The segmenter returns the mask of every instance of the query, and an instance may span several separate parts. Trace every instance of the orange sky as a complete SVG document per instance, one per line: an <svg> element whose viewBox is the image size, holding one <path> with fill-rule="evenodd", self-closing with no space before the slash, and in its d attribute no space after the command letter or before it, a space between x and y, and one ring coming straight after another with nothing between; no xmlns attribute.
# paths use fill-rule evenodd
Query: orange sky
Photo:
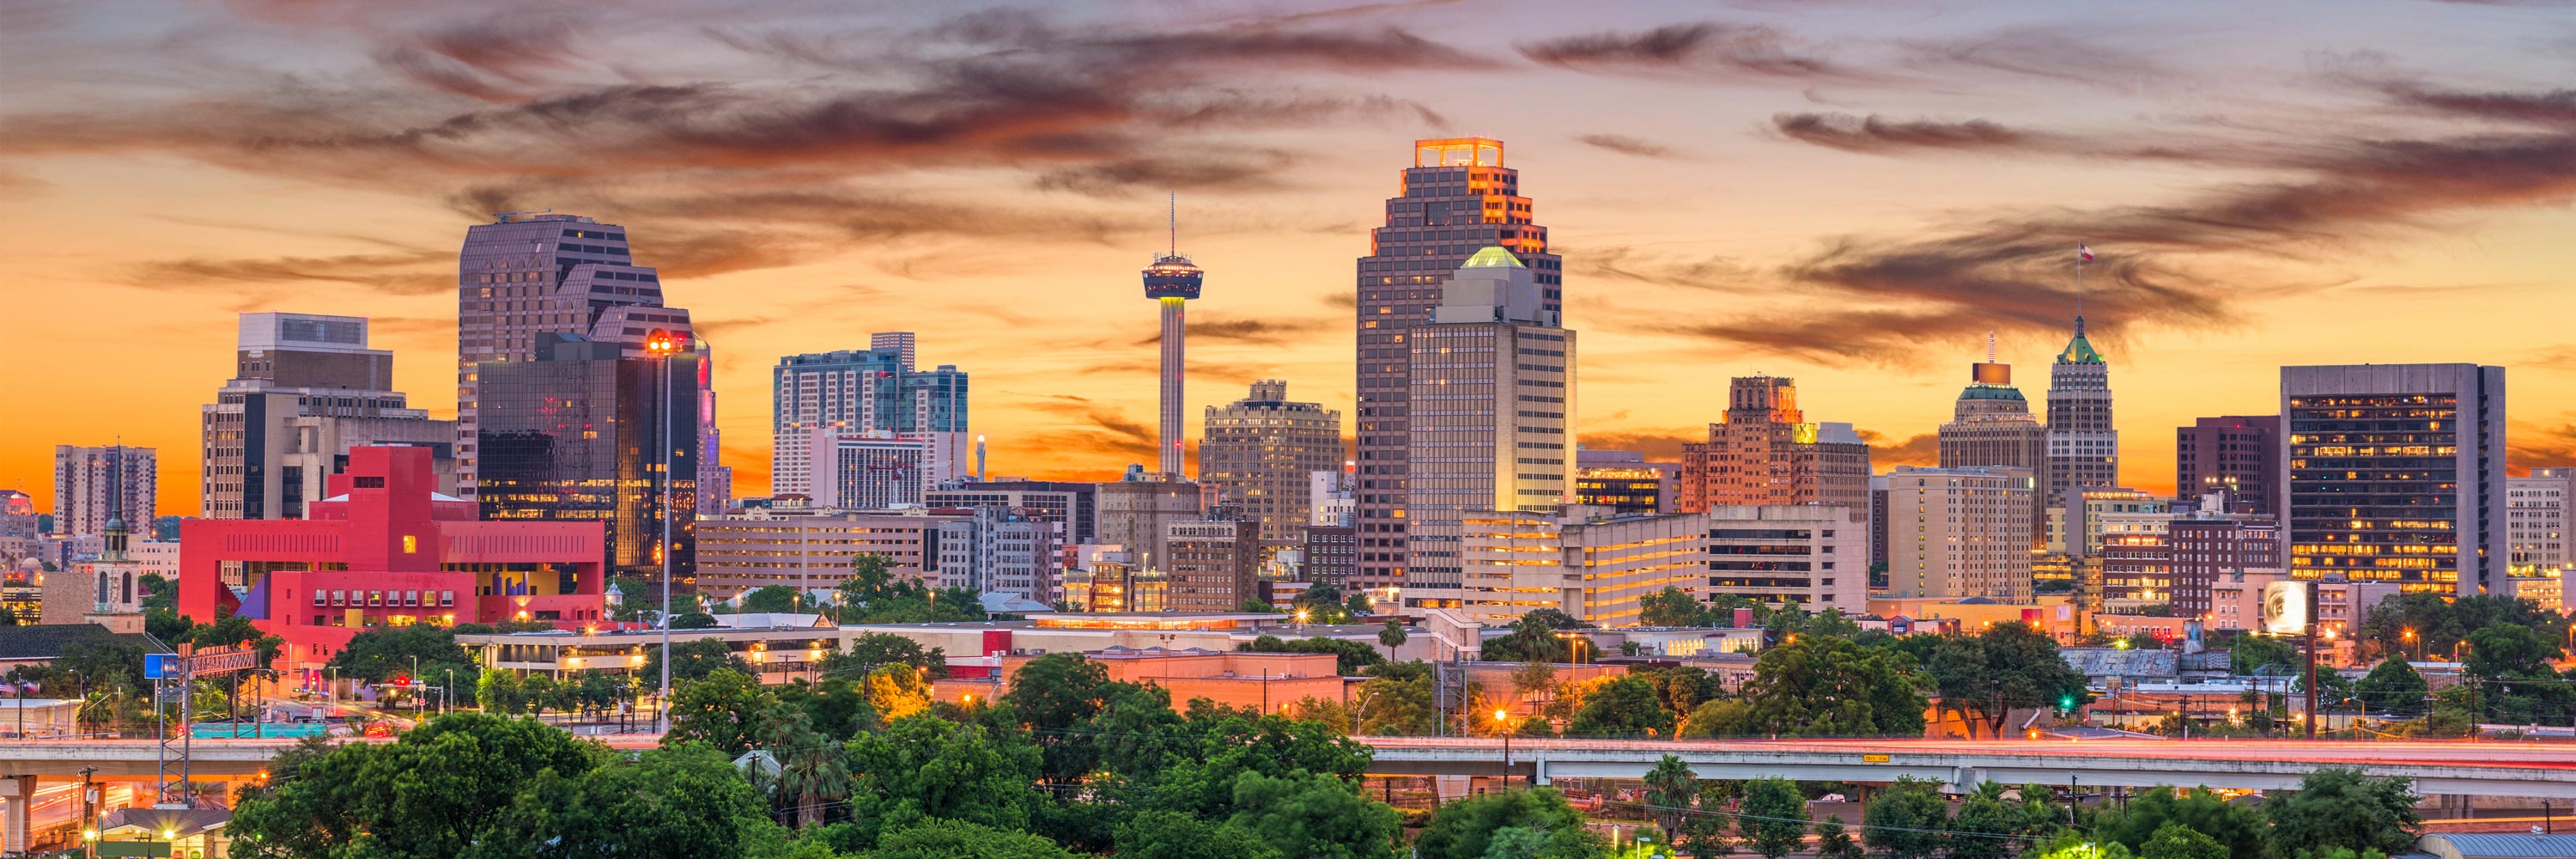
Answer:
<svg viewBox="0 0 2576 859"><path fill-rule="evenodd" d="M1759 372L1797 377L1810 420L1851 421L1889 446L1879 465L1916 460L1993 328L2034 402L2073 312L2072 246L2089 242L2085 311L2112 364L2128 484L2170 488L2173 428L2201 415L2273 412L2282 363L2466 361L2508 365L2516 465L2571 462L2565 272L2576 269L2576 94L2576 31L2560 9L2467 3L2159 4L2152 8L1745 3L1734 6L1412 2L1300 7L1224 2L849 13L831 5L653 3L566 7L474 2L423 8L275 0L229 4L15 4L0 18L0 237L0 331L14 352L0 424L0 483L49 499L51 445L123 440L162 449L161 513L195 513L197 412L229 373L235 312L265 310L369 315L415 405L452 412L455 246L486 212L550 208L628 225L639 264L661 266L670 303L690 308L716 350L727 458L745 495L765 489L768 368L780 354L863 347L871 330L919 331L921 360L973 372L973 429L991 436L994 474L1102 478L1150 456L1155 318L1135 275L1162 242L1163 190L1179 191L1182 245L1210 274L1193 316L1191 413L1275 376L1300 397L1349 411L1352 267L1417 136L1496 136L1566 262L1567 324L1584 336L1579 421L1588 444L1666 449L1721 413L1728 377Z"/></svg>

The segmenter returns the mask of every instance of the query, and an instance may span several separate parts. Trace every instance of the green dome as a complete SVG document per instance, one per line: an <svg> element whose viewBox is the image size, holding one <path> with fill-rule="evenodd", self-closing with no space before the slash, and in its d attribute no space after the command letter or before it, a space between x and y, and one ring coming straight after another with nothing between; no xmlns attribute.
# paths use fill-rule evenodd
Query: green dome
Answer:
<svg viewBox="0 0 2576 859"><path fill-rule="evenodd" d="M1993 400L2026 401L2023 395L2016 387L1979 384L1971 384L1964 389L1959 399L1964 400Z"/></svg>
<svg viewBox="0 0 2576 859"><path fill-rule="evenodd" d="M2065 349L2054 359L2056 364L2105 364L2106 360L2090 343L2086 336L2083 318L2079 316L2076 320L2075 333Z"/></svg>
<svg viewBox="0 0 2576 859"><path fill-rule="evenodd" d="M1463 263L1461 267L1511 267L1518 268L1525 267L1510 251L1498 246L1488 246L1478 251Z"/></svg>

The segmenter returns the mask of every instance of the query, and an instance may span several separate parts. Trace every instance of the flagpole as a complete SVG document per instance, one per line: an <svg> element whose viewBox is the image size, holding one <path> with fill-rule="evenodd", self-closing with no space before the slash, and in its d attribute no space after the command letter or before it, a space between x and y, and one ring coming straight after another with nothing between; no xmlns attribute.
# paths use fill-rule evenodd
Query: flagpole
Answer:
<svg viewBox="0 0 2576 859"><path fill-rule="evenodd" d="M2075 302L2076 316L2080 319L2082 315L2081 299L2082 301L2081 278L2082 266L2084 262L2085 250L2083 243L2079 242L2079 252L2076 259L2075 268Z"/></svg>

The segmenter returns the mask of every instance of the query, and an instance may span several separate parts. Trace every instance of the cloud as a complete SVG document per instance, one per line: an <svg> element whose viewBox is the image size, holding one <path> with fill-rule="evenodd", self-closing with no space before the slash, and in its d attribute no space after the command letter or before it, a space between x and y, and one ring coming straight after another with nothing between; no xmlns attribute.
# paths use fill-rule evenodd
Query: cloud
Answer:
<svg viewBox="0 0 2576 859"><path fill-rule="evenodd" d="M1587 431L1579 433L1579 442L1588 450L1624 450L1641 452L1650 462L1676 462L1680 460L1683 443L1704 443L1708 440L1705 429L1683 429L1661 430L1641 430Z"/></svg>
<svg viewBox="0 0 2576 859"><path fill-rule="evenodd" d="M1048 435L1048 447L1053 448L1068 447L1073 450L1058 453L1082 452L1144 458L1158 455L1154 429L1128 417L1124 413L1084 397L1072 395L1052 395L1031 401L1026 405L1035 411L1055 415L1060 419L1057 428Z"/></svg>
<svg viewBox="0 0 2576 859"><path fill-rule="evenodd" d="M1902 441L1890 442L1884 434L1869 430L1858 430L1857 434L1869 445L1871 453L1871 466L1882 469L1897 465L1936 466L1939 462L1937 434L1927 433L1910 436Z"/></svg>
<svg viewBox="0 0 2576 859"><path fill-rule="evenodd" d="M2143 48L2154 35L2123 27L2117 39L2096 38L2097 27L2044 26L2011 28L1958 38L1909 41L1912 56L1903 61L1906 66L1954 78L1963 73L1990 72L2009 76L2131 89L2153 86L2182 76L2157 58L2160 54Z"/></svg>
<svg viewBox="0 0 2576 859"><path fill-rule="evenodd" d="M2553 425L2513 421L2507 436L2507 467L2512 474L2523 475L2533 468L2576 465L2576 425L2564 421Z"/></svg>
<svg viewBox="0 0 2576 859"><path fill-rule="evenodd" d="M1188 340L1195 343L1214 341L1266 346L1284 346L1307 336L1333 328L1336 321L1323 319L1267 316L1258 318L1229 316L1212 312L1194 312L1186 316ZM1160 344L1160 331L1135 343L1138 347Z"/></svg>
<svg viewBox="0 0 2576 859"><path fill-rule="evenodd" d="M1588 34L1517 45L1520 54L1538 63L1592 73L1680 79L1739 80L1784 79L1852 83L1881 82L1880 76L1839 64L1826 57L1823 49L1768 26L1710 22L1667 25L1640 32Z"/></svg>
<svg viewBox="0 0 2576 859"><path fill-rule="evenodd" d="M524 100L532 89L546 82L539 73L565 68L578 56L576 27L568 20L522 10L416 34L409 34L375 51L376 62L396 74L433 89L489 102L514 102Z"/></svg>
<svg viewBox="0 0 2576 859"><path fill-rule="evenodd" d="M2391 81L2380 84L2382 92L2403 105L2449 115L2492 120L2565 126L2576 125L2576 89L2561 89L2544 92L2468 92L2429 88L2419 83Z"/></svg>
<svg viewBox="0 0 2576 859"><path fill-rule="evenodd" d="M214 283L276 287L323 282L354 284L392 295L435 295L456 289L453 271L438 271L435 266L453 263L453 253L415 251L411 252L306 257L298 256L229 259L198 257L150 261L135 266L123 281L130 285L157 290L187 290Z"/></svg>
<svg viewBox="0 0 2576 859"><path fill-rule="evenodd" d="M2019 149L2031 147L2039 141L2039 137L1984 120L1957 122L1917 121L1904 122L1887 120L1877 116L1860 117L1838 113L1784 113L1775 115L1772 122L1778 132L1794 140L1847 151L1875 153L1909 149Z"/></svg>
<svg viewBox="0 0 2576 859"><path fill-rule="evenodd" d="M1585 278L1620 280L1707 291L1739 293L1763 290L1774 285L1772 279L1732 258L1723 256L1663 256L1629 246L1608 246L1599 248L1573 249L1559 248L1571 271Z"/></svg>
<svg viewBox="0 0 2576 859"><path fill-rule="evenodd" d="M1628 155L1650 158L1670 158L1676 154L1668 147L1638 138L1615 134L1587 134L1576 137L1577 141L1597 148Z"/></svg>

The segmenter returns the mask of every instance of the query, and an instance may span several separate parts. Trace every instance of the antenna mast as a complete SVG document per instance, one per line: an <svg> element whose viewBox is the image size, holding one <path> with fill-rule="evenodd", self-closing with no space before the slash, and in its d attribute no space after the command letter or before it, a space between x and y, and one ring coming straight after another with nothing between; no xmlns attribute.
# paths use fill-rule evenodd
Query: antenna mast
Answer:
<svg viewBox="0 0 2576 859"><path fill-rule="evenodd" d="M1177 257L1176 191L1167 192L1167 221L1170 233L1170 248L1169 255Z"/></svg>
<svg viewBox="0 0 2576 859"><path fill-rule="evenodd" d="M1997 358L1996 337L1996 332L1990 328L1986 338L1986 355L1987 363L1995 363Z"/></svg>

